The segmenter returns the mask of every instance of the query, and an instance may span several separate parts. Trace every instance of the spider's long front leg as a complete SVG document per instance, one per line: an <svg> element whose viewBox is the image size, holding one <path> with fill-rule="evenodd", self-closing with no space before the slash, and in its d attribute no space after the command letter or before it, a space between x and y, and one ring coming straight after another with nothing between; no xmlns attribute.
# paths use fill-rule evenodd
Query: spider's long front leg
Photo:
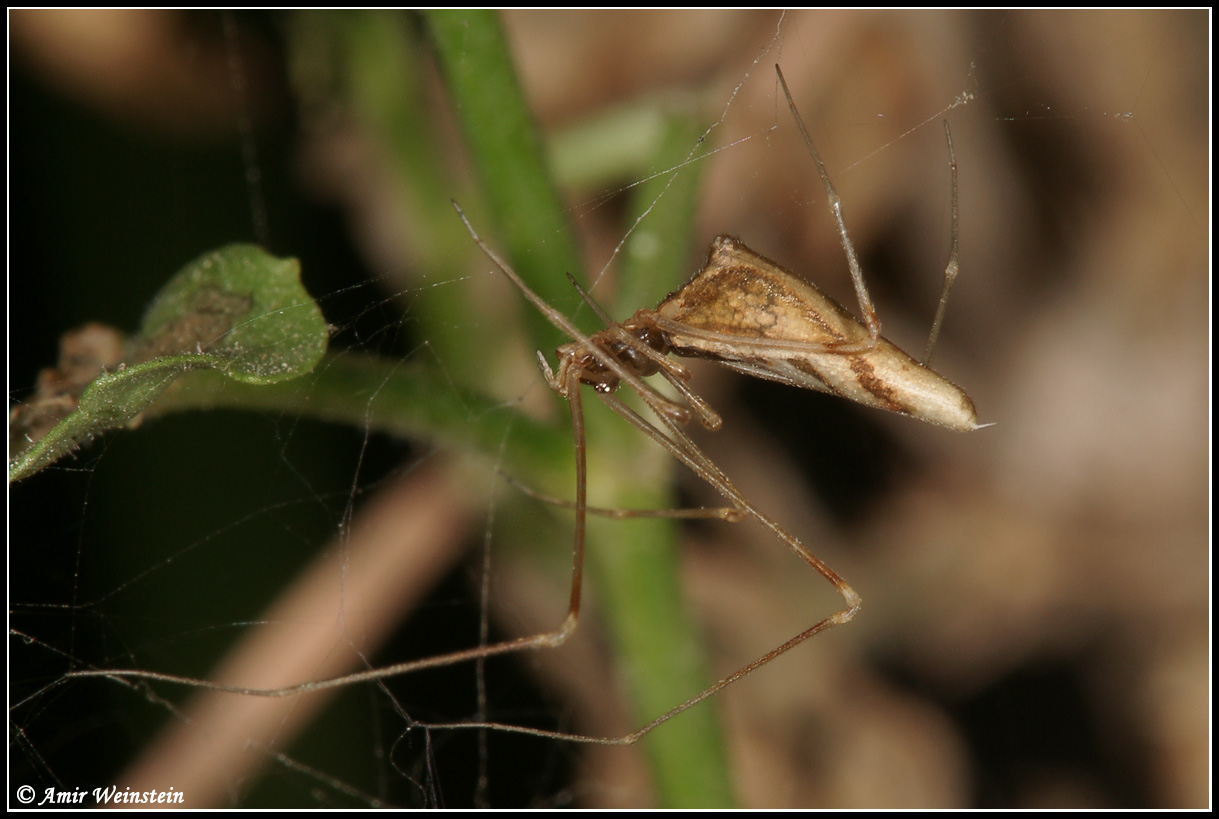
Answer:
<svg viewBox="0 0 1219 819"><path fill-rule="evenodd" d="M943 288L922 361L923 366L930 366L930 359L939 335L946 311L949 291L959 272L959 218L958 195L958 168L948 121L944 120L944 126L950 161L951 191L951 249L948 263L945 270Z"/></svg>
<svg viewBox="0 0 1219 819"><path fill-rule="evenodd" d="M847 602L847 608L832 617L835 623L843 623L852 619L860 607L861 598L844 579L813 554L779 524L756 508L706 454L694 442L685 431L661 414L657 415L668 431L667 435L646 421L613 395L601 395L601 399L617 413L665 448L671 455L685 464L740 510L768 528L801 558L833 585Z"/></svg>
<svg viewBox="0 0 1219 819"><path fill-rule="evenodd" d="M581 601L586 535L587 505L587 460L585 427L581 393L580 374L576 367L560 367L566 377L562 393L568 402L571 416L576 458L576 489L572 579L568 614L560 631L561 637L554 645L561 643L575 628L578 621Z"/></svg>
<svg viewBox="0 0 1219 819"><path fill-rule="evenodd" d="M848 622L858 613L862 603L860 596L844 579L813 554L779 524L756 508L681 428L662 413L656 413L668 433L654 427L613 395L605 394L600 396L604 403L663 447L673 456L688 466L732 503L742 513L752 517L772 531L803 560L831 583L842 596L846 604L845 608L819 621L790 639L651 721L636 731L623 737L596 741L611 744L633 744L659 726L830 627Z"/></svg>
<svg viewBox="0 0 1219 819"><path fill-rule="evenodd" d="M780 67L776 64L775 69L794 119L806 145L815 162L824 185L831 212L835 222L840 240L848 261L850 272L859 303L862 319L868 330L873 343L877 342L881 332L880 322L864 281L861 266L855 249L848 235L842 211L841 199L831 181L822 159L799 113Z"/></svg>

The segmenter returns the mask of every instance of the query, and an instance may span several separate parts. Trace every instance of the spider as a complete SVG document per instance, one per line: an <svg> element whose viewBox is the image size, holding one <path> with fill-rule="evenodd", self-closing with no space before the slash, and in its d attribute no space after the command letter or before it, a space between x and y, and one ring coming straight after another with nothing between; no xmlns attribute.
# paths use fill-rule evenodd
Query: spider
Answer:
<svg viewBox="0 0 1219 819"><path fill-rule="evenodd" d="M774 520L750 502L684 429L693 418L710 431L723 425L715 410L688 386L692 373L669 355L710 359L741 373L832 394L959 431L979 429L974 403L964 391L884 338L843 218L841 201L795 105L780 68L776 65L777 78L823 183L860 305L862 322L822 292L727 234L715 238L701 272L653 309L641 309L623 323L611 320L573 278L571 283L607 326L586 336L568 318L545 302L487 245L455 202L454 206L477 246L548 320L573 340L557 348L557 369L538 351L539 365L547 385L567 401L571 415L576 457L575 502L555 501L575 509L570 607L560 627L551 631L322 680L274 689L242 688L147 671L91 670L72 672L68 676L103 676L183 683L231 693L265 697L284 697L528 650L558 647L576 630L581 607L586 521L589 512L624 517L713 517L734 522L750 517L766 527L839 592L843 607L631 733L617 737L594 737L492 722L428 723L427 728L491 729L587 743L627 745L824 630L852 619L862 607L858 592ZM598 510L587 505L586 442L582 386L591 386L599 399L693 471L729 501L729 507L700 510ZM949 290L958 272L957 166L948 127L945 123L951 169L952 245L942 294L924 358L927 362L942 324ZM656 420L651 423L614 394L625 385L637 393ZM669 399L642 379L660 374L680 397Z"/></svg>

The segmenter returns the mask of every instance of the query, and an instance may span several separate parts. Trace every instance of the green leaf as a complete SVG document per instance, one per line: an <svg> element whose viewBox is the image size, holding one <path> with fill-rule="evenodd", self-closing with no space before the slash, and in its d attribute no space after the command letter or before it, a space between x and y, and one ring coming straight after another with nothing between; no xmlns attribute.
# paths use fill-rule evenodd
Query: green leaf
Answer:
<svg viewBox="0 0 1219 819"><path fill-rule="evenodd" d="M270 384L309 373L327 350L328 333L321 312L300 283L300 263L294 259L277 259L253 244L235 244L203 255L189 264L165 286L148 309L142 324L141 339L154 354L193 353L208 360L208 365L243 383Z"/></svg>
<svg viewBox="0 0 1219 819"><path fill-rule="evenodd" d="M25 435L32 443L9 462L9 483L32 475L106 431L138 423L143 412L180 376L193 370L214 369L236 381L258 385L284 381L312 371L325 352L329 335L320 310L301 285L299 263L294 259L277 259L255 245L235 244L203 255L186 266L162 289L146 313L140 335L128 342L122 361L114 371L103 371L80 392L75 408L43 435ZM39 395L19 411L10 429L10 438L21 419L37 416L45 407L69 405L76 397L62 392Z"/></svg>

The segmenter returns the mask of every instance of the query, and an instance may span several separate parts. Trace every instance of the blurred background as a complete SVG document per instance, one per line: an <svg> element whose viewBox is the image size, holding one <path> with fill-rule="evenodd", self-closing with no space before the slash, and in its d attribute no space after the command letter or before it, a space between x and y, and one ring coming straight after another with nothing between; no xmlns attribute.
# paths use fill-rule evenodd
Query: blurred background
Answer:
<svg viewBox="0 0 1219 819"><path fill-rule="evenodd" d="M1019 13L516 12L502 17L524 89L545 136L592 274L602 269L625 233L623 191L653 171L623 146L647 143L651 115L693 110L722 150L698 165L703 185L687 269L696 271L711 237L727 231L854 307L846 266L815 170L778 94L771 64L780 63L836 186L887 336L917 356L933 316L948 250L947 118L960 168L961 267L934 367L971 393L988 428L964 436L700 365L693 384L726 417L723 431L697 438L744 492L850 581L866 600L863 613L701 705L723 716L732 789L742 805L762 807L1207 807L1210 795L1208 12ZM172 781L202 804L259 806L418 805L650 806L659 799L640 753L493 735L486 758L469 732L404 732L409 719L462 719L475 711L447 677L392 690L357 685L315 716L293 705L257 730L258 753L234 752L254 717L213 714L181 688L62 679L74 667L131 667L208 677L251 623L297 618L264 612L269 595L293 596L310 570L346 589L342 611L381 637L364 649L374 665L471 645L478 640L477 545L491 532L498 564L492 620L511 635L549 627L561 607L570 518L499 489L491 460L450 464L452 445L273 412L172 415L108 437L10 491L10 780L43 788ZM527 340L460 352L464 341L524 310L451 216L449 199L476 199L423 25L411 15L11 12L9 405L29 400L39 369L55 364L61 333L93 320L131 331L157 288L189 259L229 241L256 241L302 260L305 283L334 327L333 346L416 362L541 416L549 410ZM727 674L833 610L834 597L770 537L750 527L702 524L683 528L682 581L714 673ZM570 654L498 667L496 718L515 723L545 713L580 733L626 733L642 723L621 704L613 657L593 611ZM419 561L380 573L404 579L366 607L349 557L365 535ZM406 182L382 134L433 134L407 150L438 179ZM184 729L235 720L237 745L199 743ZM689 474L677 475L683 503L715 505L713 493ZM458 313L429 309L455 296Z"/></svg>

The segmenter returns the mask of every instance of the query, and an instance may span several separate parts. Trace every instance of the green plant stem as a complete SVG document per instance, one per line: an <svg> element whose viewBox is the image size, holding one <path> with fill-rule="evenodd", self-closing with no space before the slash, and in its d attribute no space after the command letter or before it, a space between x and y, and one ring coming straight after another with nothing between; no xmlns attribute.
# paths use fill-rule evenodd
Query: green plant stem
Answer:
<svg viewBox="0 0 1219 819"><path fill-rule="evenodd" d="M497 228L497 235L518 273L548 302L570 316L573 299L562 273L577 271L578 259L563 203L555 191L496 16L483 12L431 12L426 18ZM600 522L590 526L588 544L593 580L609 604L609 619L625 679L641 725L708 686L698 636L683 608L675 526L666 521L639 519L628 524ZM694 708L644 739L660 804L672 807L714 807L731 803L725 750L713 707ZM655 468L654 445L620 422L602 423L602 414L590 413L589 465L597 490L591 501L599 505L651 508L671 507L669 467ZM543 349L553 343L554 333L543 324L535 336ZM686 252L688 233L662 236Z"/></svg>
<svg viewBox="0 0 1219 819"><path fill-rule="evenodd" d="M312 373L289 382L263 386L243 385L210 370L186 375L145 414L147 418L189 410L234 409L276 412L344 424L408 438L430 440L447 446L494 455L502 454L504 467L523 480L536 480L544 484L556 474L570 476L570 447L551 429L515 409L470 390L461 389L432 369L382 357L350 352L328 354Z"/></svg>

